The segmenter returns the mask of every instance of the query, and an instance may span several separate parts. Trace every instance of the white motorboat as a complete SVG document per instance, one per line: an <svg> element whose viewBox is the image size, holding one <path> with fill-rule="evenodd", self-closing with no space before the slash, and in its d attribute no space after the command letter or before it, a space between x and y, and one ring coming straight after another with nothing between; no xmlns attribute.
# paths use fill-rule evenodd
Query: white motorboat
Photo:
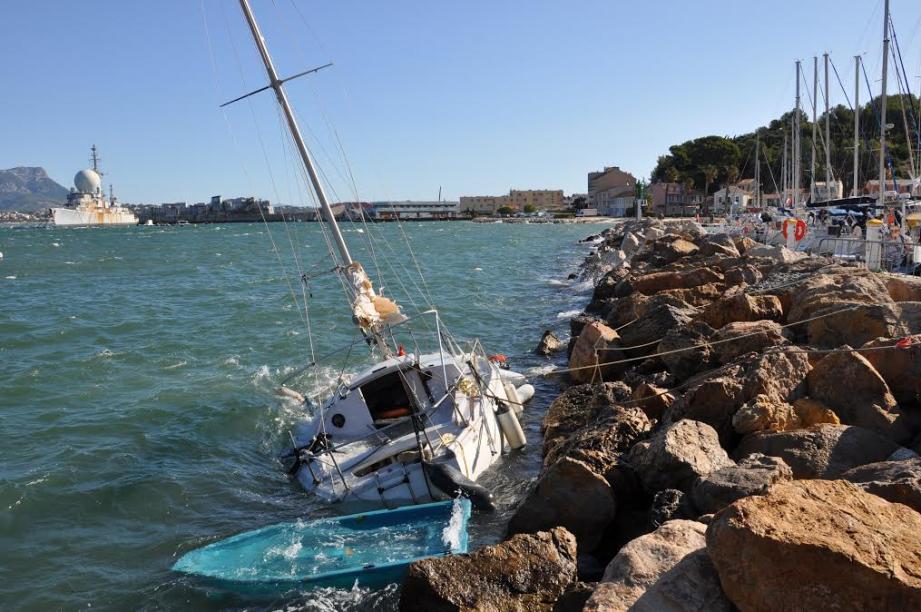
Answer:
<svg viewBox="0 0 921 612"><path fill-rule="evenodd" d="M397 303L377 292L361 264L352 258L282 85L288 80L278 78L264 39L247 0L239 2L268 75L270 84L239 99L272 87L322 213L330 254L348 296L350 315L376 363L354 377L341 376L331 397L308 411L312 414L292 433L293 447L287 456L289 471L305 489L328 501L359 501L390 505L419 503L465 493L475 502L489 503L488 493L472 483L498 459L504 447L519 448L526 443L519 421L520 407L533 393L533 387L524 384L524 377L501 369L476 342L464 350L445 329L436 310L431 309L406 317ZM432 345L426 353L417 344L418 335L407 332L413 322L424 322L434 332ZM406 262L415 257L407 244ZM299 397L298 392L285 389L285 395Z"/></svg>

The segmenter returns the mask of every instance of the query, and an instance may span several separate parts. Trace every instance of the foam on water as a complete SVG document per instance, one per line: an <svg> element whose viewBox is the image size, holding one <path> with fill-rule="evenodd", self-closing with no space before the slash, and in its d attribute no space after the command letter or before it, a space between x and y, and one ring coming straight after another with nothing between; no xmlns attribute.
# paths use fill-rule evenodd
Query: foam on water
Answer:
<svg viewBox="0 0 921 612"><path fill-rule="evenodd" d="M450 522L445 527L442 534L442 540L446 548L450 550L455 550L459 548L461 543L463 523L463 510L459 498L454 500Z"/></svg>
<svg viewBox="0 0 921 612"><path fill-rule="evenodd" d="M572 318L581 313L583 309L572 309L574 310L569 310L557 313L556 318L562 320L567 320Z"/></svg>

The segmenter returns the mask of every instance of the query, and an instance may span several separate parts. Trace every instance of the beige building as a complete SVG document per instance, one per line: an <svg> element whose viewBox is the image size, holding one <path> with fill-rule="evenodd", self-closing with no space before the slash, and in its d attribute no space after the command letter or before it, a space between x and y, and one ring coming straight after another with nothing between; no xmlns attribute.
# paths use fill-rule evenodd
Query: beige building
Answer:
<svg viewBox="0 0 921 612"><path fill-rule="evenodd" d="M496 215L499 208L510 206L509 196L461 196L459 203L459 211L463 214L477 214Z"/></svg>
<svg viewBox="0 0 921 612"><path fill-rule="evenodd" d="M624 216L629 208L634 205L636 180L632 174L622 171L618 166L606 167L600 172L589 172L588 177L588 205L597 209L599 215L620 217Z"/></svg>
<svg viewBox="0 0 921 612"><path fill-rule="evenodd" d="M529 206L536 210L559 210L563 208L563 190L516 190L512 189L509 194L510 207L518 211L523 211Z"/></svg>

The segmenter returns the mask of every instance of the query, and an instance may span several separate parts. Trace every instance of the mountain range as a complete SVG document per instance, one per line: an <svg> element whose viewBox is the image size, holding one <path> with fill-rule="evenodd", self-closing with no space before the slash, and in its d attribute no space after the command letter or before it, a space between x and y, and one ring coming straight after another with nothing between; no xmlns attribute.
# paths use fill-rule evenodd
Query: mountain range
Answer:
<svg viewBox="0 0 921 612"><path fill-rule="evenodd" d="M52 206L63 204L66 200L69 190L51 179L43 167L18 167L0 171L0 210L11 210L27 212L39 211Z"/></svg>

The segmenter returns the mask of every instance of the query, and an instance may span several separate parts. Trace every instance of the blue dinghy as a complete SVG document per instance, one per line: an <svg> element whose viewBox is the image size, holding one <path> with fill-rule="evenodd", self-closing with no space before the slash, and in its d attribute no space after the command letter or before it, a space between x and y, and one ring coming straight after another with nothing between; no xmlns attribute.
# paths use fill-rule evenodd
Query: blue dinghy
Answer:
<svg viewBox="0 0 921 612"><path fill-rule="evenodd" d="M181 557L172 568L176 571L198 577L222 587L249 592L328 587L352 588L356 581L363 587L376 588L402 580L410 563L422 558L467 552L468 543L467 524L471 509L469 499L452 500L322 519L278 524L239 534L192 551Z"/></svg>

